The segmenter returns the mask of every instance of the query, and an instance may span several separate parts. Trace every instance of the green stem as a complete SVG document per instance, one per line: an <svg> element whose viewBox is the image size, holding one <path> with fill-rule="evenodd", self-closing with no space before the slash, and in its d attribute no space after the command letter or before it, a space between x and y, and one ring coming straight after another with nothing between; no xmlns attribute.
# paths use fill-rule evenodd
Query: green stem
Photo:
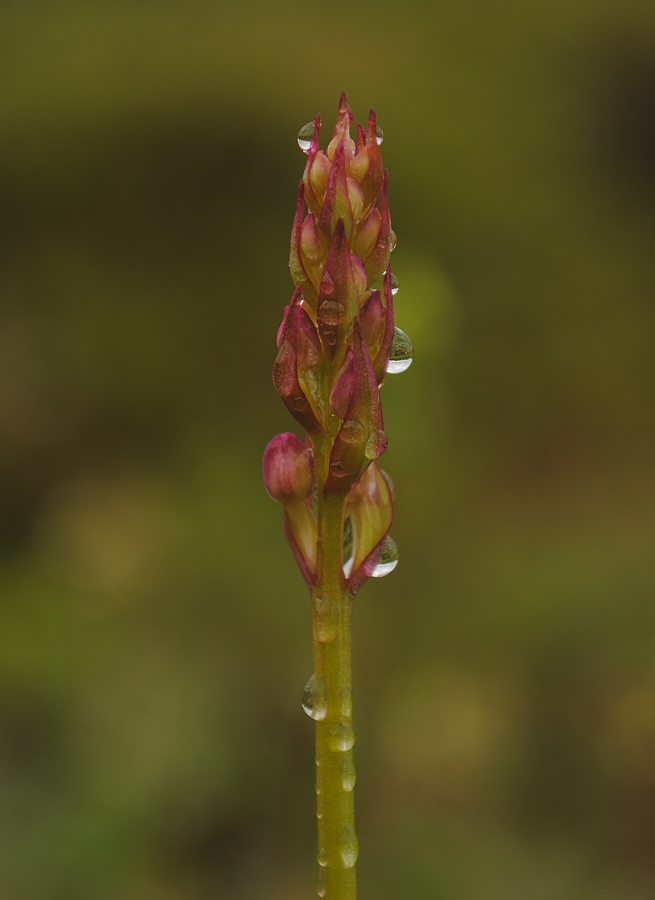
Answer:
<svg viewBox="0 0 655 900"><path fill-rule="evenodd" d="M315 670L322 692L324 684L324 718L316 720L317 801L319 866L318 893L329 900L356 900L355 862L358 850L354 826L354 791L355 772L353 761L351 633L352 613L352 600L348 595L343 571L342 544L343 495L324 495L322 489L325 479L319 471L317 586L313 593L313 646Z"/></svg>

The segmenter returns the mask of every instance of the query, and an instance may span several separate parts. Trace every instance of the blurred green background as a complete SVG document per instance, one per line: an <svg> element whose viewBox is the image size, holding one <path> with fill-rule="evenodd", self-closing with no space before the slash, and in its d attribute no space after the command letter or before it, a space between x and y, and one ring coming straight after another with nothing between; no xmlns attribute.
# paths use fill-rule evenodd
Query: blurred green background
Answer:
<svg viewBox="0 0 655 900"><path fill-rule="evenodd" d="M313 733L298 700L311 668L309 599L282 535L280 508L265 495L259 464L268 439L293 425L270 381L275 332L292 289L286 261L296 188L304 164L295 133L319 111L330 134L342 89L360 122L377 109L396 233L397 322L414 340L417 360L406 374L388 377L383 393L401 561L394 575L364 586L355 608L355 705L360 897L384 900L644 900L655 896L655 251L655 9L652 0L331 2L21 2L5 0L0 15L0 895L7 900L299 900L313 895L315 842Z"/></svg>

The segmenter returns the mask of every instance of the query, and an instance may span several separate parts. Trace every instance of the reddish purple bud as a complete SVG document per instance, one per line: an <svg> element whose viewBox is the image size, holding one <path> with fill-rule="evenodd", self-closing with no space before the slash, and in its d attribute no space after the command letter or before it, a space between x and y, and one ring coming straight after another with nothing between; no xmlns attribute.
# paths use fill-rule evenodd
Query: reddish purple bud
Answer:
<svg viewBox="0 0 655 900"><path fill-rule="evenodd" d="M355 145L350 136L350 129L353 123L353 114L347 102L345 92L341 95L334 135L327 149L327 156L331 161L336 153L337 148L341 143L344 148L346 162L349 164L355 153Z"/></svg>
<svg viewBox="0 0 655 900"><path fill-rule="evenodd" d="M331 243L339 219L343 218L348 239L353 229L353 217L348 190L345 153L343 144L339 142L335 151L324 201L319 220L319 228Z"/></svg>
<svg viewBox="0 0 655 900"><path fill-rule="evenodd" d="M352 367L353 388L343 422L335 440L330 458L330 469L324 490L333 493L345 493L352 485L362 474L372 461L382 455L387 447L387 439L384 430L382 411L376 378L359 317L355 317L353 324Z"/></svg>
<svg viewBox="0 0 655 900"><path fill-rule="evenodd" d="M361 313L361 322L373 362L373 366L378 384L381 385L386 374L393 343L395 329L393 299L391 284L391 268L389 264L383 281L386 306L382 304L380 292L375 290L364 303Z"/></svg>
<svg viewBox="0 0 655 900"><path fill-rule="evenodd" d="M361 223L356 226L352 240L352 245L355 252L364 260L368 258L375 247L379 238L381 223L381 215L377 207L373 207Z"/></svg>
<svg viewBox="0 0 655 900"><path fill-rule="evenodd" d="M366 269L371 283L376 282L383 274L388 264L391 250L391 223L388 202L388 169L384 176L380 196L380 205L381 223L376 245L366 260Z"/></svg>
<svg viewBox="0 0 655 900"><path fill-rule="evenodd" d="M353 486L347 498L347 512L350 517L353 534L353 556L349 578L349 588L352 594L357 592L364 582L372 573L383 551L383 543L389 532L393 519L393 500L391 488L387 479L377 463L373 462Z"/></svg>
<svg viewBox="0 0 655 900"><path fill-rule="evenodd" d="M304 266L301 244L304 211L305 191L303 181L301 181L298 188L296 210L291 234L289 267L294 284L302 289L305 300L311 309L315 311L317 300L317 292Z"/></svg>
<svg viewBox="0 0 655 900"><path fill-rule="evenodd" d="M301 228L300 243L301 256L304 270L311 281L314 289L318 294L322 273L322 265L327 254L327 244L321 232L317 227L314 215L310 213L305 219Z"/></svg>
<svg viewBox="0 0 655 900"><path fill-rule="evenodd" d="M306 501L313 491L314 473L312 451L304 446L298 437L290 432L274 437L266 449L263 460L263 471L266 488L270 496L275 500L282 503L284 508L284 530L308 587L312 587L316 564L317 528L315 515Z"/></svg>
<svg viewBox="0 0 655 900"><path fill-rule="evenodd" d="M395 329L395 323L393 299L393 295L391 281L391 266L389 264L385 273L383 284L386 308L385 309L385 329L379 349L374 359L373 364L379 386L383 383L389 363L390 356L392 351Z"/></svg>
<svg viewBox="0 0 655 900"><path fill-rule="evenodd" d="M314 383L312 369L320 360L322 353L321 345L313 322L300 304L302 293L300 288L296 288L291 305L286 309L281 333L279 337L279 349L273 368L273 384L294 418L310 434L320 433L324 430L322 422L323 415L312 387Z"/></svg>
<svg viewBox="0 0 655 900"><path fill-rule="evenodd" d="M366 273L362 262L356 254L351 254L348 244L343 219L338 220L321 283L317 311L318 329L323 343L332 357L337 346L345 348L345 338L359 309L359 301L366 286Z"/></svg>
<svg viewBox="0 0 655 900"><path fill-rule="evenodd" d="M341 374L336 381L330 397L330 404L333 411L341 420L345 417L352 394L354 383L354 373L352 361L352 349L348 348L345 359L345 365Z"/></svg>
<svg viewBox="0 0 655 900"><path fill-rule="evenodd" d="M312 453L294 433L285 433L275 436L266 448L263 459L263 474L266 488L271 498L283 504L298 500L304 501L312 493L314 477Z"/></svg>
<svg viewBox="0 0 655 900"><path fill-rule="evenodd" d="M356 150L357 154L363 149L366 139L366 132L362 125L358 123L357 130L357 137Z"/></svg>
<svg viewBox="0 0 655 900"><path fill-rule="evenodd" d="M365 148L360 152L368 154L368 165L365 173L360 180L366 206L374 203L383 183L384 169L381 153L378 145L376 116L375 111L371 109L370 114Z"/></svg>
<svg viewBox="0 0 655 900"><path fill-rule="evenodd" d="M369 350L373 360L379 351L385 331L386 317L386 310L381 299L381 291L375 290L370 295L362 306L360 316L361 323Z"/></svg>

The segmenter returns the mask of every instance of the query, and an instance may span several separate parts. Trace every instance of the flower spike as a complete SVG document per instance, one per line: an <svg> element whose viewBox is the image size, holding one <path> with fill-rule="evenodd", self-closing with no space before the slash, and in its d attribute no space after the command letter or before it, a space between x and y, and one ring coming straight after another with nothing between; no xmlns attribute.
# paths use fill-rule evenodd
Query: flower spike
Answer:
<svg viewBox="0 0 655 900"><path fill-rule="evenodd" d="M403 370L399 334L408 346L410 341L395 325L390 254L395 244L388 202L388 175L381 156L382 133L372 109L366 126L358 125L354 141L352 136L353 114L342 93L334 132L325 150L320 149L321 116L300 130L298 145L308 156L298 189L290 243L289 267L295 290L278 331L273 383L290 413L306 433L305 442L291 432L273 438L264 455L264 480L269 494L283 506L283 530L311 594L315 670L303 692L303 709L316 721L317 787L322 806L319 822L320 896L341 900L356 898L355 867L357 850L352 801L354 781L350 645L353 598L370 576L380 577L395 568L398 551L389 533L393 518L393 487L377 462L387 448L380 393L387 372Z"/></svg>

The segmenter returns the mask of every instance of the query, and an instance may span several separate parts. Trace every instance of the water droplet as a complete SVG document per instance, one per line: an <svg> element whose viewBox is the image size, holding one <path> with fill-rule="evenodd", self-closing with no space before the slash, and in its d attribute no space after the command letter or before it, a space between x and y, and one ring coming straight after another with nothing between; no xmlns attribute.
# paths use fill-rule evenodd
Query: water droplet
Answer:
<svg viewBox="0 0 655 900"><path fill-rule="evenodd" d="M335 284L333 279L329 271L325 271L322 278L320 286L320 290L322 294L332 295L335 291Z"/></svg>
<svg viewBox="0 0 655 900"><path fill-rule="evenodd" d="M345 442L350 444L358 442L362 437L364 430L364 426L357 420L352 419L344 422L340 431L340 436Z"/></svg>
<svg viewBox="0 0 655 900"><path fill-rule="evenodd" d="M343 565L343 571L345 578L349 578L351 574L354 561L354 557L351 556Z"/></svg>
<svg viewBox="0 0 655 900"><path fill-rule="evenodd" d="M390 253L394 251L397 245L397 237L394 231L392 230L391 229L390 238Z"/></svg>
<svg viewBox="0 0 655 900"><path fill-rule="evenodd" d="M359 848L357 836L354 827L351 826L344 829L339 842L339 847L341 858L344 868L348 869L354 867L358 856Z"/></svg>
<svg viewBox="0 0 655 900"><path fill-rule="evenodd" d="M322 321L328 325L336 325L343 320L345 313L345 308L341 302L337 300L324 300L319 307L319 314Z"/></svg>
<svg viewBox="0 0 655 900"><path fill-rule="evenodd" d="M379 147L382 144L384 139L384 135L383 131L380 126L376 124L376 142Z"/></svg>
<svg viewBox="0 0 655 900"><path fill-rule="evenodd" d="M328 737L328 745L330 750L334 752L344 752L349 750L354 746L355 740L354 732L351 726L345 723L339 723L330 730Z"/></svg>
<svg viewBox="0 0 655 900"><path fill-rule="evenodd" d="M388 440L384 431L378 429L371 434L367 442L364 453L367 458L372 460L378 458L386 451L388 444Z"/></svg>
<svg viewBox="0 0 655 900"><path fill-rule="evenodd" d="M395 274L391 274L391 291L392 295L397 294L400 286L399 280Z"/></svg>
<svg viewBox="0 0 655 900"><path fill-rule="evenodd" d="M352 693L350 687L345 687L340 690L341 712L343 718L352 718Z"/></svg>
<svg viewBox="0 0 655 900"><path fill-rule="evenodd" d="M335 461L330 464L330 470L333 475L338 478L344 477L346 474L346 468L344 463L340 461Z"/></svg>
<svg viewBox="0 0 655 900"><path fill-rule="evenodd" d="M342 766L342 781L343 789L349 792L353 790L356 782L356 773L354 764L352 760L348 755L343 759Z"/></svg>
<svg viewBox="0 0 655 900"><path fill-rule="evenodd" d="M308 153L312 143L315 127L314 121L313 120L302 127L298 132L297 141L300 148L304 153Z"/></svg>
<svg viewBox="0 0 655 900"><path fill-rule="evenodd" d="M315 611L314 624L314 634L317 640L322 643L331 643L336 637L338 629L338 607L336 602L330 597L320 597L315 599L314 604Z"/></svg>
<svg viewBox="0 0 655 900"><path fill-rule="evenodd" d="M409 368L413 361L414 351L411 340L406 333L396 326L394 335L389 363L387 367L387 373L392 374L397 374L402 372Z"/></svg>
<svg viewBox="0 0 655 900"><path fill-rule="evenodd" d="M319 869L316 887L317 895L322 898L326 896L326 887L324 881L323 873L321 869Z"/></svg>
<svg viewBox="0 0 655 900"><path fill-rule="evenodd" d="M384 543L384 548L381 557L371 575L377 578L386 576L396 568L399 558L399 553L397 545L391 536L387 536Z"/></svg>
<svg viewBox="0 0 655 900"><path fill-rule="evenodd" d="M318 721L325 719L327 711L327 695L325 683L315 672L310 678L305 686L302 695L302 707L309 717Z"/></svg>
<svg viewBox="0 0 655 900"><path fill-rule="evenodd" d="M317 796L316 815L317 819L322 819L324 811L324 807L322 795L318 794Z"/></svg>
<svg viewBox="0 0 655 900"><path fill-rule="evenodd" d="M326 328L321 330L321 335L323 340L326 345L332 346L336 344L337 336L336 330L333 328Z"/></svg>
<svg viewBox="0 0 655 900"><path fill-rule="evenodd" d="M324 848L320 848L317 857L318 864L322 867L326 867L328 863L328 857L327 852Z"/></svg>

